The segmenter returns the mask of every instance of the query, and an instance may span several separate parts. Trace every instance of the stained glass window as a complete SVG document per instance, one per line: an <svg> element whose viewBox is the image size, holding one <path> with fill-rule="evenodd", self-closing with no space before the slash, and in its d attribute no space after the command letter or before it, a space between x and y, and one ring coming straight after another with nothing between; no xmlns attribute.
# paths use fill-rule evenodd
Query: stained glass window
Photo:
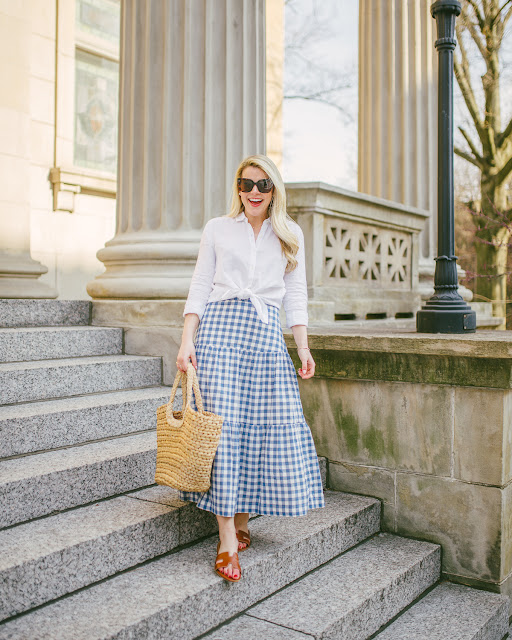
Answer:
<svg viewBox="0 0 512 640"><path fill-rule="evenodd" d="M120 5L119 0L76 0L76 25L77 31L107 40L116 46L119 43L120 31Z"/></svg>
<svg viewBox="0 0 512 640"><path fill-rule="evenodd" d="M117 164L118 90L119 74L120 0L76 0L76 36L75 65L75 125L74 162L76 166L103 172L115 173Z"/></svg>
<svg viewBox="0 0 512 640"><path fill-rule="evenodd" d="M78 166L115 173L117 161L118 80L119 74L119 65L115 62L77 49L75 60L75 145L74 162Z"/></svg>

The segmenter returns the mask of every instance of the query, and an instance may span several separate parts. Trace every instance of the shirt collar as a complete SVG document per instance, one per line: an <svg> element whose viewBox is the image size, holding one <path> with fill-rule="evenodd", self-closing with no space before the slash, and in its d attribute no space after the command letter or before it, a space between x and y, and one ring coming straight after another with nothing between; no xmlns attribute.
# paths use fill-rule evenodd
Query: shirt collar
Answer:
<svg viewBox="0 0 512 640"><path fill-rule="evenodd" d="M242 211L233 219L238 222L245 220L247 220L247 217L244 211ZM263 224L268 223L270 223L270 218L266 218L263 222Z"/></svg>

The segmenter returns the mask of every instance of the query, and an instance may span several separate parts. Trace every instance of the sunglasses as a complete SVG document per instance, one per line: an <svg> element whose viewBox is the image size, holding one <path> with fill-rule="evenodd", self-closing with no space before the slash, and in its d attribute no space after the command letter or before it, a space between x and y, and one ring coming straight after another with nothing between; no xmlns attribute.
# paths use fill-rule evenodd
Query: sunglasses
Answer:
<svg viewBox="0 0 512 640"><path fill-rule="evenodd" d="M261 179L255 182L253 180L245 178L238 178L237 183L239 187L242 192L251 192L255 185L260 193L269 193L273 187L273 183L271 179Z"/></svg>

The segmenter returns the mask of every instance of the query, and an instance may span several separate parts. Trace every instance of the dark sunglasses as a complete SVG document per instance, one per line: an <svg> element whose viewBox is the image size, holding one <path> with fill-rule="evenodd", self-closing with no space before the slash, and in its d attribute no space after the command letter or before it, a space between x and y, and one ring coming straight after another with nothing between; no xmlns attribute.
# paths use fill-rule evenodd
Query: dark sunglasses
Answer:
<svg viewBox="0 0 512 640"><path fill-rule="evenodd" d="M260 193L269 193L273 187L273 183L271 179L261 179L255 182L253 180L244 178L238 178L237 183L239 187L242 192L251 192L255 185Z"/></svg>

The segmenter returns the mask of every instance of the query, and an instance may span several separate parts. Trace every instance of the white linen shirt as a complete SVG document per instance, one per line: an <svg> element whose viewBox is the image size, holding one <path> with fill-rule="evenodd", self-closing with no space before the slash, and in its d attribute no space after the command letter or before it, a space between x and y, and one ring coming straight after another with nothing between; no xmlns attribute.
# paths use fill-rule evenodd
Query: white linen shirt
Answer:
<svg viewBox="0 0 512 640"><path fill-rule="evenodd" d="M294 270L285 274L286 258L282 252L281 244L273 229L269 218L265 219L256 238L244 211L235 217L221 216L208 220L203 230L196 264L183 314L196 313L201 320L207 303L236 297L251 300L261 321L268 325L268 304L280 308L283 303L286 315L286 326L308 325L308 301L305 262L304 235L299 225L293 221L288 221L291 230L298 236L299 248L296 257L298 264Z"/></svg>

